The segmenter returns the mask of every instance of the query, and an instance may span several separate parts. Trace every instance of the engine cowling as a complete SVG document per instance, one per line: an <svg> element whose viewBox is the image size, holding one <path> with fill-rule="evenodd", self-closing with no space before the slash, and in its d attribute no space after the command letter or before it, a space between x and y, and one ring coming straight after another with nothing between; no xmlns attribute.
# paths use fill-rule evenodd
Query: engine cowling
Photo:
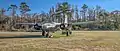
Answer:
<svg viewBox="0 0 120 51"><path fill-rule="evenodd" d="M65 24L61 24L60 27L60 29L63 29L61 30L65 29Z"/></svg>
<svg viewBox="0 0 120 51"><path fill-rule="evenodd" d="M41 30L42 28L42 26L37 24L35 24L34 27L36 30Z"/></svg>
<svg viewBox="0 0 120 51"><path fill-rule="evenodd" d="M62 30L71 28L72 25L70 24L64 24L64 23L60 25L60 29L62 29Z"/></svg>

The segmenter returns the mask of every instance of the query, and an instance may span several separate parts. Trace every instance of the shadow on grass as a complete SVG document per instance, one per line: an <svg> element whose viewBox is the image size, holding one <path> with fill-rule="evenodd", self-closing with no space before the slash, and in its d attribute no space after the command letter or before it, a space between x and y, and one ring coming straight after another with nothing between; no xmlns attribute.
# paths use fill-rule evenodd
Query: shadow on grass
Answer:
<svg viewBox="0 0 120 51"><path fill-rule="evenodd" d="M53 38L61 38L72 37L72 35L67 36L64 34L55 34L54 33Z"/></svg>
<svg viewBox="0 0 120 51"><path fill-rule="evenodd" d="M16 36L8 37L10 36L5 37L1 37L0 35L0 39L5 39L16 38L47 38L41 35L25 35L23 36Z"/></svg>
<svg viewBox="0 0 120 51"><path fill-rule="evenodd" d="M19 36L7 36L3 37L5 36L0 36L0 39L6 39L19 38L48 38L48 37L40 35L21 35ZM71 35L69 36L64 35L66 34L54 33L53 32L53 37L51 38L58 38L67 37L71 37Z"/></svg>
<svg viewBox="0 0 120 51"><path fill-rule="evenodd" d="M51 38L59 38L66 37L68 36L54 36Z"/></svg>

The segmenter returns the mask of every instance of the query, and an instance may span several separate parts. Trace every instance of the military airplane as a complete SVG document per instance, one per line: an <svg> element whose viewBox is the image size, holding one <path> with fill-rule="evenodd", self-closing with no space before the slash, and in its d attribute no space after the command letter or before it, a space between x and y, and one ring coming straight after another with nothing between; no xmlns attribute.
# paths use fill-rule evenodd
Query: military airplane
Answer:
<svg viewBox="0 0 120 51"><path fill-rule="evenodd" d="M72 25L68 24L71 25L66 27L65 24L53 22L39 23L15 23L17 24L28 25L32 25L32 26L29 30L31 31L29 32L38 31L42 31L42 35L47 37L52 35L49 34L49 32L54 32L61 29L66 31L62 31L62 34L66 34L67 37L69 34L72 34L71 27L72 29L72 26L79 25L90 24L94 24L98 22L94 21L90 21L88 22L82 22L72 23L70 24ZM45 34L46 34L46 35L45 36Z"/></svg>

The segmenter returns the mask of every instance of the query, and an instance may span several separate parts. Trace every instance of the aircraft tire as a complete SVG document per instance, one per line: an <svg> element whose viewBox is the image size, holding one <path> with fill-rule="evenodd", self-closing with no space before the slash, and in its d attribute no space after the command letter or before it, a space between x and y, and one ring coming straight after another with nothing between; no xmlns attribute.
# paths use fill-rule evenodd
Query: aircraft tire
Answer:
<svg viewBox="0 0 120 51"><path fill-rule="evenodd" d="M42 36L45 36L45 31L43 29L42 34Z"/></svg>
<svg viewBox="0 0 120 51"><path fill-rule="evenodd" d="M61 24L60 27L62 30L65 29L65 25L63 24Z"/></svg>
<svg viewBox="0 0 120 51"><path fill-rule="evenodd" d="M50 30L46 30L46 37L49 37L50 36L49 31Z"/></svg>
<svg viewBox="0 0 120 51"><path fill-rule="evenodd" d="M46 37L49 37L49 34L47 32Z"/></svg>
<svg viewBox="0 0 120 51"><path fill-rule="evenodd" d="M66 32L66 36L69 36L69 34L70 33Z"/></svg>

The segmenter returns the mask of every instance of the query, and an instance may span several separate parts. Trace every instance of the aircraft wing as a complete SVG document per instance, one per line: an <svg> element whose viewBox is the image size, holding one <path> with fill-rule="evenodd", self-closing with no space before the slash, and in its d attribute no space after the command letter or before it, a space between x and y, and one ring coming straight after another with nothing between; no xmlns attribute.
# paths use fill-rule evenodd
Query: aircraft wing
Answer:
<svg viewBox="0 0 120 51"><path fill-rule="evenodd" d="M97 21L91 21L87 22L80 22L72 23L72 25L78 25L89 24L97 23Z"/></svg>
<svg viewBox="0 0 120 51"><path fill-rule="evenodd" d="M16 25L20 24L25 25L35 25L37 23L16 23Z"/></svg>

